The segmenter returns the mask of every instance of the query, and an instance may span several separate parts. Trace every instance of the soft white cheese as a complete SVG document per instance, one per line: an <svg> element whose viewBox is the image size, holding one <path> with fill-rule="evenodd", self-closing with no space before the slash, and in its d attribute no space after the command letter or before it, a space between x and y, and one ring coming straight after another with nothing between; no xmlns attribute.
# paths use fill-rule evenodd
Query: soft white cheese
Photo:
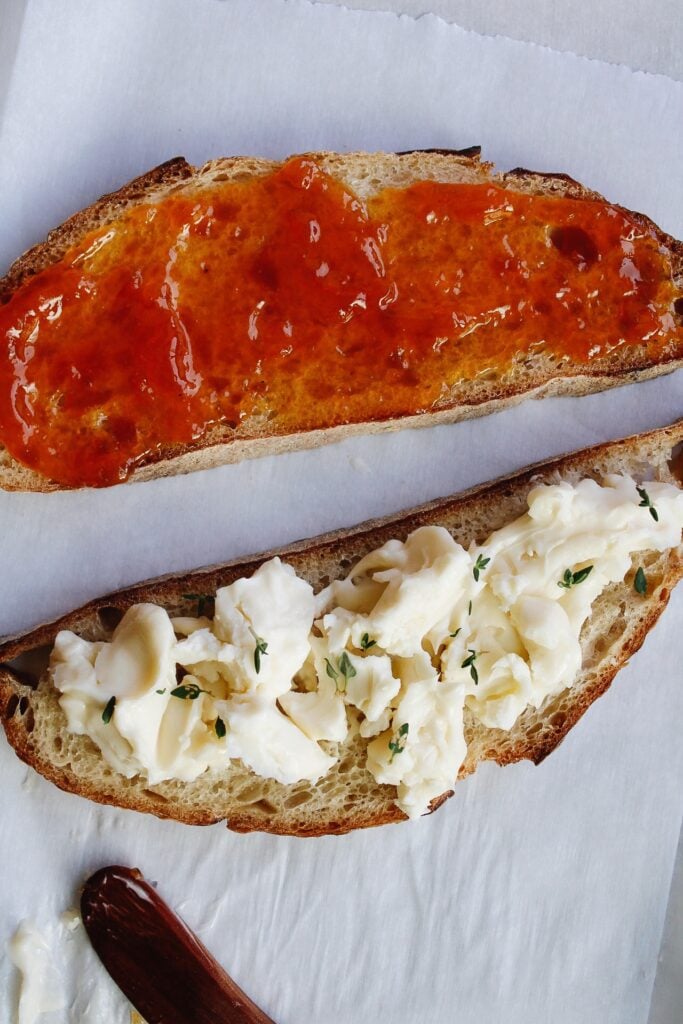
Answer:
<svg viewBox="0 0 683 1024"><path fill-rule="evenodd" d="M174 699L170 694L176 685L175 635L166 611L157 606L145 604L129 608L115 630L110 644L89 643L64 630L57 636L51 659L52 680L62 694L60 701L72 732L89 735L99 746L104 756L116 770L129 778L144 772L152 785L171 777L190 782L209 768L226 764L225 746L215 733L215 717L202 694L195 701ZM109 722L102 715L112 697L116 700Z"/></svg>
<svg viewBox="0 0 683 1024"><path fill-rule="evenodd" d="M304 778L314 782L327 773L335 762L335 758L324 753L318 743L311 739L270 701L258 696L237 696L219 706L229 723L227 746L229 757L240 759L257 774L288 785Z"/></svg>
<svg viewBox="0 0 683 1024"><path fill-rule="evenodd" d="M342 697L324 688L310 692L302 692L291 690L279 698L279 703L285 713L309 738L314 740L343 741L347 734L348 726L344 703Z"/></svg>
<svg viewBox="0 0 683 1024"><path fill-rule="evenodd" d="M464 688L456 684L440 682L434 672L434 678L413 683L400 703L393 717L392 728L369 743L367 766L378 782L397 786L397 805L410 817L419 816L427 810L432 800L452 788L467 750L463 729Z"/></svg>
<svg viewBox="0 0 683 1024"><path fill-rule="evenodd" d="M48 943L44 936L31 921L22 921L7 945L9 957L21 973L21 980L16 1020L16 1024L35 1024L42 1014L60 1010L67 1006L60 980L53 964Z"/></svg>
<svg viewBox="0 0 683 1024"><path fill-rule="evenodd" d="M426 635L435 631L442 635L447 632L454 594L467 587L471 573L470 559L462 547L442 527L422 527L414 531L404 543L393 540L363 558L345 580L332 584L324 598L334 608L323 617L323 627L333 643L345 646L349 639L359 648L366 632L382 649L392 655L409 656L420 651Z"/></svg>
<svg viewBox="0 0 683 1024"><path fill-rule="evenodd" d="M296 576L292 567L275 558L263 564L250 578L242 578L219 590L216 596L213 629L218 638L232 645L235 652L235 660L230 666L234 676L234 689L241 692L254 691L273 698L285 693L291 688L292 679L308 657L309 639L314 613L313 591L308 583ZM258 639L267 642L267 649L257 660L254 655Z"/></svg>
<svg viewBox="0 0 683 1024"><path fill-rule="evenodd" d="M595 600L608 584L622 581L631 566L633 556L645 550L661 551L679 545L683 520L683 494L676 487L654 482L642 485L658 516L656 520L644 504L632 478L609 475L601 485L590 479L571 484L541 485L529 492L529 512L491 536L479 552L490 561L481 574L486 587L475 596L469 621L443 658L446 677L464 682L467 693L466 703L485 726L509 729L528 705L539 708L545 699L572 685L583 661L579 634ZM574 574L589 570L581 582L564 587L565 573ZM474 651L478 682L473 679L471 667L461 668L470 651Z"/></svg>
<svg viewBox="0 0 683 1024"><path fill-rule="evenodd" d="M348 679L345 690L346 701L361 711L370 725L376 722L389 706L397 695L401 686L401 680L394 675L391 658L387 655L375 655L371 653L366 658L350 658L355 674Z"/></svg>
<svg viewBox="0 0 683 1024"><path fill-rule="evenodd" d="M167 685L173 679L175 671L172 651L175 645L175 635L167 613L161 608L152 604L141 604L128 609L115 631L111 643L102 645L96 656L94 667L98 684L109 696L133 698Z"/></svg>
<svg viewBox="0 0 683 1024"><path fill-rule="evenodd" d="M164 610L154 605L135 605L126 612L109 643L90 643L65 630L57 636L51 659L52 678L71 731L92 737L109 763L128 778L144 773L152 785L171 778L190 782L209 769L226 767L231 758L241 758L247 765L280 781L317 780L333 762L311 738L277 710L276 699L291 690L293 677L307 657L313 616L313 589L278 559L270 560L249 579L241 579L216 593L216 619L182 619L177 623L183 639L177 639L173 624ZM117 698L108 722L102 717L111 697ZM334 734L342 740L346 734L344 707L342 729L338 723ZM177 683L176 666L184 667L189 673ZM266 734L273 749L269 758L262 736ZM226 736L217 734L218 717L225 728Z"/></svg>
<svg viewBox="0 0 683 1024"><path fill-rule="evenodd" d="M392 540L363 558L347 575L314 597L311 587L277 557L216 593L215 617L169 619L162 609L143 604L129 609L109 644L89 643L65 631L57 636L51 662L52 677L72 731L91 735L113 767L127 776L143 773L153 782L169 778L191 779L238 758L259 775L287 784L304 778L314 782L330 770L336 758L318 744L344 742L351 726L368 740L367 766L378 782L397 786L397 804L410 818L420 815L453 784L466 754L463 723L464 705L487 727L510 729L526 706L537 707L573 683L581 666L580 632L594 601L609 584L623 580L638 553L677 547L683 526L683 492L672 486L652 482L639 489L629 477L611 476L600 485L591 480L534 487L528 496L529 511L466 552L442 527L417 528L404 542ZM117 699L108 725L101 716L111 696ZM188 671L176 691L176 666Z"/></svg>

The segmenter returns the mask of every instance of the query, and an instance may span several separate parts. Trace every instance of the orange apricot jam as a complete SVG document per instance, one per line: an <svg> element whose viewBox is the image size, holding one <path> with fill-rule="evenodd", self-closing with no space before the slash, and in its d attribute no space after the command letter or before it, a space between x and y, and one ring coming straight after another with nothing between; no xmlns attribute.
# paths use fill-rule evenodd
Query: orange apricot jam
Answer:
<svg viewBox="0 0 683 1024"><path fill-rule="evenodd" d="M672 314L676 295L669 254L648 222L604 202L524 195L493 185L420 182L401 189L386 188L364 203L309 158L293 158L265 176L178 190L159 201L131 208L118 220L90 233L58 262L25 281L0 310L0 440L17 460L65 486L108 485L125 479L135 466L173 445L199 440L211 424L224 423L246 438L265 423L271 435L409 415L445 407L450 387L486 374L502 377L531 354L544 353L573 365L590 363L620 346L636 346L646 362L683 354L683 335Z"/></svg>

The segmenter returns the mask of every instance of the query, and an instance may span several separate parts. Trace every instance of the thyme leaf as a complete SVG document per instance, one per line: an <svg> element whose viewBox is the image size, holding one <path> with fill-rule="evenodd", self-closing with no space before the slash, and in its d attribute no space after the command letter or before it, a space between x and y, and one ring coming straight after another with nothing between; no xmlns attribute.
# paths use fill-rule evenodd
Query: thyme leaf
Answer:
<svg viewBox="0 0 683 1024"><path fill-rule="evenodd" d="M102 713L101 717L104 724L109 724L112 718L114 711L116 703L116 697L112 696L107 703Z"/></svg>
<svg viewBox="0 0 683 1024"><path fill-rule="evenodd" d="M644 571L642 567L639 567L635 575L634 582L634 588L639 595L644 596L647 592L647 579Z"/></svg>
<svg viewBox="0 0 683 1024"><path fill-rule="evenodd" d="M569 568L565 570L562 581L558 581L558 586L565 589L569 589L572 587L581 583L589 576L593 569L593 565L589 565L580 570L573 572Z"/></svg>
<svg viewBox="0 0 683 1024"><path fill-rule="evenodd" d="M487 567L490 562L490 558L486 558L479 554L476 560L475 564L473 568L473 576L475 581L478 582L479 580L481 570L482 572Z"/></svg>
<svg viewBox="0 0 683 1024"><path fill-rule="evenodd" d="M404 723L399 728L395 739L390 740L388 745L391 752L391 757L389 763L393 763L394 757L399 754L402 753L405 748L406 740L409 730L409 723Z"/></svg>
<svg viewBox="0 0 683 1024"><path fill-rule="evenodd" d="M659 522L659 516L657 510L653 505L651 499L644 487L636 487L637 492L641 500L638 507L644 507L648 509L655 522Z"/></svg>

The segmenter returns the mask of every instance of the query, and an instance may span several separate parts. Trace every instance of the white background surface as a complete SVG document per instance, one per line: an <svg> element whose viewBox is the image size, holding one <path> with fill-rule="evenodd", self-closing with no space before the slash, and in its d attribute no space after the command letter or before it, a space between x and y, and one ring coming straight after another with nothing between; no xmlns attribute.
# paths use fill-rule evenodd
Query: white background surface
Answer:
<svg viewBox="0 0 683 1024"><path fill-rule="evenodd" d="M645 1024L681 817L681 592L653 635L606 696L544 766L484 767L432 820L344 838L313 841L233 836L220 827L202 831L90 805L58 792L23 768L3 743L0 854L12 867L12 884L0 892L0 921L8 933L27 912L46 923L71 902L85 872L112 861L136 864L159 884L247 991L279 1021L458 1021ZM431 18L416 21L289 2L94 2L31 0L23 22L0 133L0 266L94 196L179 151L195 162L221 153L250 152L278 156L303 148L401 148L484 143L486 155L501 164L567 170L616 200L648 213L675 235L683 235L682 85L515 43L482 39ZM220 560L426 500L569 448L667 422L683 413L683 379L681 375L588 399L537 402L476 423L377 438L109 492L40 496L0 494L0 632L21 628L103 591L151 574ZM105 1000L109 990L94 971L86 973L73 1021L117 1020L114 1009L84 1011L91 984ZM12 993L0 974L0 1020Z"/></svg>
<svg viewBox="0 0 683 1024"><path fill-rule="evenodd" d="M347 0L347 7L370 10L387 10L417 17L430 12L458 25L488 35L502 35L551 47L555 49L628 66L633 69L665 74L679 80L683 78L683 22L679 0L580 0L439 0ZM338 4L340 0L318 0L323 3Z"/></svg>

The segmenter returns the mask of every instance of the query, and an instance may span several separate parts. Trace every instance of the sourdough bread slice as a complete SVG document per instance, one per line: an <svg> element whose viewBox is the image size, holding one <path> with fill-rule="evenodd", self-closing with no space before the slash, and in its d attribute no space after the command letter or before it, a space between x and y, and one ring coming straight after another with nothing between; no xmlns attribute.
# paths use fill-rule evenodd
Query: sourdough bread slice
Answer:
<svg viewBox="0 0 683 1024"><path fill-rule="evenodd" d="M168 781L150 787L144 778L127 779L110 768L90 738L69 734L56 691L45 674L48 651L58 630L67 628L90 640L108 639L126 607L145 600L163 605L172 615L194 613L183 594L211 593L240 576L250 575L266 559L278 553L318 590L345 574L357 560L392 537L403 539L419 525L442 524L466 547L473 538L480 541L525 511L528 492L535 483L600 479L611 473L626 473L640 480L655 479L681 485L683 478L683 420L669 428L584 450L393 517L297 544L253 559L143 583L93 602L63 618L0 644L0 714L8 739L20 757L61 788L100 802L140 810L196 825L224 820L234 831L258 830L303 836L330 834L402 820L393 787L379 785L364 766L364 743L359 736L348 738L332 771L315 786L305 781L289 786L258 777L237 761L226 771L209 771L192 783ZM641 596L634 589L635 564L623 584L610 586L598 599L581 635L583 665L575 686L545 701L539 710L527 708L510 731L483 728L466 710L465 724L468 753L459 776L473 772L480 761L493 760L502 765L526 758L538 763L551 752L592 703L608 688L615 674L639 647L666 605L671 590L683 574L683 545L666 553L644 553L637 557L647 574L647 595ZM431 805L433 810L451 794L445 793Z"/></svg>
<svg viewBox="0 0 683 1024"><path fill-rule="evenodd" d="M641 349L622 347L603 357L581 365L546 355L527 356L504 375L463 381L444 392L436 409L395 419L349 423L326 429L276 434L266 418L249 417L235 427L217 423L197 440L185 445L167 445L148 455L134 470L128 480L143 480L198 470L253 457L317 446L357 434L433 425L483 415L530 397L553 395L581 395L664 374L683 366L680 351L656 362ZM563 174L541 174L520 168L496 175L490 164L480 160L478 147L460 151L427 150L402 153L313 153L323 169L365 198L385 188L406 186L420 180L461 183L491 182L520 193L597 200L604 198ZM0 304L7 301L24 280L59 260L89 232L115 221L125 210L138 204L158 202L173 193L197 192L216 183L265 174L279 165L275 162L245 156L214 160L197 169L181 158L171 160L94 203L49 233L47 240L21 256L0 281ZM19 463L0 445L0 487L10 490L48 491L64 487ZM674 305L676 322L683 327L683 244L658 229L647 217L634 215L639 222L654 229L662 247L669 253L675 282L680 294Z"/></svg>

